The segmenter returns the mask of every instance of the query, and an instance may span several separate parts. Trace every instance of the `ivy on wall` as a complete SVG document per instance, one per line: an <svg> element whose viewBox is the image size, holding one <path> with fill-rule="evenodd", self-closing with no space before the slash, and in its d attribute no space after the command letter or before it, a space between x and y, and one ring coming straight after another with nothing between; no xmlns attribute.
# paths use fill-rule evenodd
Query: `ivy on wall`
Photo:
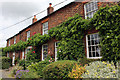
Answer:
<svg viewBox="0 0 120 80"><path fill-rule="evenodd" d="M65 59L76 60L85 56L84 46L83 39L86 34L85 35L86 30L89 30L94 28L97 30L99 30L99 34L101 38L101 44L100 42L102 57L103 55L103 60L107 60L111 61L112 60L116 61L120 59L120 23L120 6L116 5L112 7L105 6L107 7L105 7L100 9L95 13L94 17L88 20L82 19L77 13L75 16L71 17L67 20L61 24L56 27L53 28L49 30L49 34L43 35L39 34L36 34L27 41L25 42L20 41L20 42L14 45L12 45L9 47L4 48L4 50L5 52L10 51L15 51L20 50L26 48L26 47L31 45L32 46L38 46L43 44L47 42L52 38L57 38L55 39L60 40L59 46L60 52L58 52L58 59L61 60Z"/></svg>

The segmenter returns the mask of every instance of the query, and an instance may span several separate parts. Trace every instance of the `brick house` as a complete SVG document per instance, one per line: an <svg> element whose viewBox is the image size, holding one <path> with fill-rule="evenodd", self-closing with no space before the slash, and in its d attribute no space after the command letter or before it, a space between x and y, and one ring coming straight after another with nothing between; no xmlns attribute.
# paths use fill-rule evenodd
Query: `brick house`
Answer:
<svg viewBox="0 0 120 80"><path fill-rule="evenodd" d="M73 16L77 13L81 15L81 16L83 16L81 17L86 19L87 17L92 18L94 13L100 8L97 3L98 2L84 2L86 3L80 2L72 2L67 5L55 11L54 10L54 9L50 3L49 7L47 9L47 16L46 16L39 20L37 20L36 16L34 16L33 21L33 23L24 29L22 30L18 33L8 39L7 40L7 46L12 46L10 45L15 44L19 42L20 40L25 41L30 37L34 35L33 34L34 32L39 33L42 35L47 34L48 34L48 30L49 30L54 27L55 27L65 21L68 17L72 17ZM94 43L99 44L99 35L97 33L98 31L94 29L92 30L88 30L86 36L84 38L85 49L86 57L92 59L101 58L100 54L100 50L98 46L98 45L91 44L89 43ZM60 42L54 39L51 40L47 42L47 43L40 46L41 48L41 55L42 55L40 60L44 60L46 56L44 53L44 51L46 51L48 52L49 49L53 54L56 61L57 57L57 45L58 47L57 43ZM18 58L23 59L27 56L25 56L32 46L29 46L25 49L20 51L12 52L7 52L7 57L11 57L12 59L12 63L14 66L14 61L16 57L20 57ZM92 39L94 39L97 41L92 42ZM101 4L110 4L105 2L103 3ZM91 46L95 45L94 46L94 47ZM89 49L88 47L89 45Z"/></svg>

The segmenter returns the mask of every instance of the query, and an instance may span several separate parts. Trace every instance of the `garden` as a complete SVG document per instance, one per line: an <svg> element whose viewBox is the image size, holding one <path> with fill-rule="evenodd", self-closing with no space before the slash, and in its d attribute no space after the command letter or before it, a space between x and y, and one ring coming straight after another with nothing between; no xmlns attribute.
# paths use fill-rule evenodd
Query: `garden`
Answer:
<svg viewBox="0 0 120 80"><path fill-rule="evenodd" d="M27 41L25 42L20 41L20 42L16 44L9 47L5 47L3 50L4 52L21 50L30 45L35 46L31 49L32 50L28 52L26 60L19 60L18 65L14 66L11 72L11 75L18 79L26 78L27 79L41 78L46 79L57 79L55 78L61 79L61 78L65 79L78 78L82 79L86 78L90 79L91 78L112 78L117 79L119 70L118 67L118 62L120 59L120 10L120 6L116 5L111 7L107 6L100 9L95 13L94 17L88 20L87 19L83 19L77 14L56 27L53 28L49 30L49 34L44 35L36 34ZM84 45L83 39L86 34L85 32L86 30L89 30L94 29L99 30L99 34L101 39L100 44L101 48L102 58L97 60L89 59L88 60L85 56ZM40 57L40 52L38 51L39 49L39 45L41 45L45 43L51 39L51 38L55 38L60 41L58 49L58 56L57 54L58 59L56 62L49 54L47 57L44 61L39 61Z"/></svg>

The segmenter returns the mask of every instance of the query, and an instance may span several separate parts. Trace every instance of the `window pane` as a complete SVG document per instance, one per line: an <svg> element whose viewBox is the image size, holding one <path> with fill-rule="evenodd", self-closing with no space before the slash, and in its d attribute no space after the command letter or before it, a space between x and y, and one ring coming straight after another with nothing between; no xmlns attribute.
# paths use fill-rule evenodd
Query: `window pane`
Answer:
<svg viewBox="0 0 120 80"><path fill-rule="evenodd" d="M94 40L91 40L91 45L94 45Z"/></svg>
<svg viewBox="0 0 120 80"><path fill-rule="evenodd" d="M88 40L90 40L90 35L88 35Z"/></svg>
<svg viewBox="0 0 120 80"><path fill-rule="evenodd" d="M88 41L88 47L90 45L90 41Z"/></svg>
<svg viewBox="0 0 120 80"><path fill-rule="evenodd" d="M89 52L89 57L92 57L91 52Z"/></svg>
<svg viewBox="0 0 120 80"><path fill-rule="evenodd" d="M92 47L92 51L95 51L95 47L93 45Z"/></svg>
<svg viewBox="0 0 120 80"><path fill-rule="evenodd" d="M97 57L95 55L95 52L93 52L93 57Z"/></svg>
<svg viewBox="0 0 120 80"><path fill-rule="evenodd" d="M91 47L89 47L89 53L91 51Z"/></svg>

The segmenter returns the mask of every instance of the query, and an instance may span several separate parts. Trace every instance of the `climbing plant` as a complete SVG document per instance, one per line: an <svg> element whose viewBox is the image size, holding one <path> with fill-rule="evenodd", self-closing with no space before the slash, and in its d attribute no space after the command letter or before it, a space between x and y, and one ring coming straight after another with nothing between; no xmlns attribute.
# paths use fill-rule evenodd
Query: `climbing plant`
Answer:
<svg viewBox="0 0 120 80"><path fill-rule="evenodd" d="M76 60L85 56L85 52L84 47L85 49L84 41L83 39L86 34L86 31L89 30L94 29L94 28L99 31L99 34L101 39L100 43L102 56L103 60L107 60L112 61L110 60L116 61L120 59L120 30L120 6L116 5L115 6L109 7L107 6L100 9L95 13L94 17L88 20L84 19L82 19L80 15L76 14L75 16L71 17L67 20L61 24L51 29L50 29L48 34L44 35L39 34L39 33L34 35L33 37L29 38L29 40L25 42L22 42L22 41L16 44L9 47L4 48L5 53L6 52L9 51L20 50L30 45L38 47L43 44L47 42L52 38L54 38L58 40L60 40L59 47L58 58L59 60L63 59Z"/></svg>

